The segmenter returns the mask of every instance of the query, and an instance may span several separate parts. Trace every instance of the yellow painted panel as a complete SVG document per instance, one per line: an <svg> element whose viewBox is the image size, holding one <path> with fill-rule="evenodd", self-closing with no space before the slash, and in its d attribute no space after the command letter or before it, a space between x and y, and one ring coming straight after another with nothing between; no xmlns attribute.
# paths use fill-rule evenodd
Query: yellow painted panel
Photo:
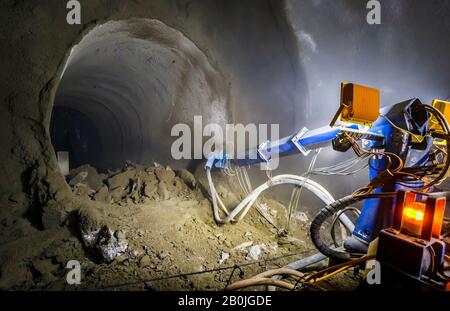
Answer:
<svg viewBox="0 0 450 311"><path fill-rule="evenodd" d="M340 119L342 121L367 125L371 124L379 117L380 103L380 95L379 90L372 88L351 83L342 83L341 90L341 101L342 109Z"/></svg>
<svg viewBox="0 0 450 311"><path fill-rule="evenodd" d="M441 112L444 116L448 123L449 121L450 123L450 102L442 100L436 99L432 101L432 106ZM433 115L430 119L429 127L431 130L442 131L442 129L437 120Z"/></svg>

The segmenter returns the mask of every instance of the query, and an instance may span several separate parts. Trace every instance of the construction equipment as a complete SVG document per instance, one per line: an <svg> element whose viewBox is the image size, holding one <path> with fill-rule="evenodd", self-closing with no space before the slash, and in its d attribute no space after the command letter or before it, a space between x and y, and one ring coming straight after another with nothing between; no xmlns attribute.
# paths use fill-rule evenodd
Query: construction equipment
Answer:
<svg viewBox="0 0 450 311"><path fill-rule="evenodd" d="M450 103L436 99L432 105L426 105L416 98L379 109L379 90L351 83L342 83L340 107L329 125L311 131L305 128L294 134L276 141L262 144L239 159L231 159L230 155L219 153L212 154L207 162L206 167L212 198L215 220L219 223L230 223L242 219L264 190L279 184L291 184L298 188L306 188L318 196L327 205L315 216L310 228L312 242L322 254L335 260L344 261L366 254L370 243L379 237L380 248L377 256L381 263L395 267L418 280L425 278L441 289L446 286L445 279L429 272L432 264L434 273L439 270L436 266L442 265L445 254L445 247L438 225L428 220L435 215L442 222L445 198L450 197L448 193L433 194L433 187L445 180L450 169L450 128L447 119L450 115ZM273 176L270 171L268 181L254 190L247 189L248 195L237 207L230 211L222 202L215 189L211 174L213 166L229 172L234 167L242 167L266 162L269 170L272 157L300 153L306 156L312 151L329 146L340 153L353 149L357 158L325 168L311 168L304 176L288 175ZM310 175L348 175L369 166L369 184L336 201L327 190L309 178ZM321 238L320 230L324 222L334 217L333 224L337 220L352 233L339 248L331 247ZM426 204L417 199L416 206L424 207L424 211L419 212L411 206L399 207L399 196L405 196L410 197L429 196ZM397 247L403 247L415 254L409 269L399 267L408 259L393 251ZM428 219L419 228L408 222L408 216ZM356 211L358 218L355 225L345 213L350 210ZM361 212L350 206L363 200ZM439 202L439 208L429 210L430 201ZM430 259L430 250L434 251L434 260ZM222 219L219 208L225 215ZM418 239L425 242L418 244Z"/></svg>
<svg viewBox="0 0 450 311"><path fill-rule="evenodd" d="M392 227L380 231L377 252L377 260L382 264L383 270L390 269L394 272L390 274L400 273L406 275L424 285L431 287L442 288L448 281L442 270L444 265L445 251L446 244L441 240L441 231L446 200L446 197L439 197L420 195L411 191L400 190L397 194L394 211L394 215ZM425 196L425 201L421 198Z"/></svg>

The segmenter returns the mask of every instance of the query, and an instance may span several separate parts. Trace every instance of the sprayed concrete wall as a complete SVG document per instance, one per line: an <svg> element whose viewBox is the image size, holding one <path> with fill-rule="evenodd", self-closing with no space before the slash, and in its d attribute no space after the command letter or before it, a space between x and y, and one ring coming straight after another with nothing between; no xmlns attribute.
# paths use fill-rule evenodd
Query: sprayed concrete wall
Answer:
<svg viewBox="0 0 450 311"><path fill-rule="evenodd" d="M449 27L445 12L449 10L447 1L420 2L421 6L417 10L418 1L395 1L383 3L383 17L381 26L369 26L365 21L365 1L224 1L207 1L167 0L143 1L98 0L82 1L82 25L67 25L65 1L26 1L5 0L0 3L1 37L0 57L4 60L0 78L1 84L0 132L2 144L0 151L0 194L4 203L13 195L25 195L36 207L70 198L70 191L58 171L53 147L50 138L50 123L53 107L80 112L97 132L97 142L102 148L96 161L109 166L128 158L137 161L149 161L164 158L167 145L165 135L172 124L181 121L189 122L192 115L198 113L208 120L250 123L279 123L282 136L305 126L311 128L327 123L337 107L340 81L347 80L379 87L383 92L382 104L417 96L428 100L434 97L448 98L450 85L449 64L446 57L450 42L446 39ZM360 182L359 176L338 184L328 179L323 181L336 195L345 194ZM309 161L296 157L285 161L282 171L303 172ZM326 152L322 161L342 158ZM108 144L115 138L116 145Z"/></svg>
<svg viewBox="0 0 450 311"><path fill-rule="evenodd" d="M0 154L1 195L6 202L11 194L24 193L31 198L34 207L71 198L63 177L57 171L56 159L50 138L50 123L53 107L75 110L84 116L98 132L97 137L104 152L95 160L113 165L124 159L147 161L168 153L148 151L165 149L165 143L171 124L181 121L188 122L193 114L200 114L208 121L225 121L258 122L263 119L268 123L282 123L285 133L293 128L292 117L287 122L279 111L284 109L288 116L292 111L293 92L299 73L293 63L296 57L294 37L289 33L281 1L103 1L82 1L82 25L67 25L66 19L67 12L64 1L29 2L3 1L1 5L2 37L7 39L0 49L1 58L6 59L1 75L2 108L0 115L2 147ZM276 103L278 113L272 115L265 113Z"/></svg>

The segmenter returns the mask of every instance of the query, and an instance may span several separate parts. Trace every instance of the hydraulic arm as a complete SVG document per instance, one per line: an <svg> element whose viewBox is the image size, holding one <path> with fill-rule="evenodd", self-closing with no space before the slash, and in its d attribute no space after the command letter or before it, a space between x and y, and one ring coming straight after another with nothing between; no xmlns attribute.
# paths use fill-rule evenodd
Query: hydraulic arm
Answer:
<svg viewBox="0 0 450 311"><path fill-rule="evenodd" d="M270 168L271 159L299 153L306 156L313 150L330 146L336 151L345 152L352 148L359 158L368 160L370 181L368 185L352 193L349 205L364 199L360 215L354 227L350 224L348 218L343 215L338 219L354 232L344 243L348 252L365 253L370 242L377 237L381 229L392 226L394 203L394 194L400 189L411 189L415 191L430 191L434 185L438 184L444 180L449 170L448 143L449 127L445 116L449 112L450 103L442 101L435 101L432 106L422 104L419 99L411 99L379 110L379 92L374 89L344 82L341 88L341 104L330 125L311 130L305 128L294 134L276 141L267 142L248 152L243 158L233 159L223 154L212 154L206 165L211 184L210 170L214 167L224 169L233 166L248 166L260 163L267 163ZM335 202L325 189L320 189L307 178L289 175L268 182L270 186L277 183L290 183L300 187L305 186L321 195L325 203ZM227 215L227 222L233 220L241 210L247 211L257 198L254 197L244 200L235 210L228 212L218 196L213 195L213 201L222 208ZM322 210L316 218L316 227L325 221L328 212Z"/></svg>

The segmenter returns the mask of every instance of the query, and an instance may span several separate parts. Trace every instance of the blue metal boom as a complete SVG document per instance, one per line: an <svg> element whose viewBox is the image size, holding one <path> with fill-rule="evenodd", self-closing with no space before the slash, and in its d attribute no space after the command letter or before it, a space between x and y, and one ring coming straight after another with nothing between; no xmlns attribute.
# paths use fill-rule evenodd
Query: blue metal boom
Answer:
<svg viewBox="0 0 450 311"><path fill-rule="evenodd" d="M309 131L305 128L297 133L273 142L268 142L250 151L241 159L230 159L226 156L217 155L209 159L207 166L212 167L215 163L216 167L223 168L228 167L230 162L239 166L248 166L269 161L275 156L285 156L300 152L306 155L312 150L329 146L343 131L359 139L364 139L367 143L366 147L396 154L410 167L422 166L429 161L428 154L431 144L431 140L425 140L421 144L412 141L410 136L403 129L414 131L418 136L427 131L429 118L417 109L413 109L414 105L423 105L417 98L383 108L380 112L380 117L376 120L368 131L355 124L344 127L335 127L327 126ZM357 221L353 234L356 239L366 244L370 242L377 237L380 230L391 225L389 222L392 218L394 199L369 199L364 201L361 214ZM386 158L371 157L370 162L369 175L371 180L377 176L379 170L386 167ZM374 193L391 192L404 187L394 182L385 183L382 187L376 189Z"/></svg>

